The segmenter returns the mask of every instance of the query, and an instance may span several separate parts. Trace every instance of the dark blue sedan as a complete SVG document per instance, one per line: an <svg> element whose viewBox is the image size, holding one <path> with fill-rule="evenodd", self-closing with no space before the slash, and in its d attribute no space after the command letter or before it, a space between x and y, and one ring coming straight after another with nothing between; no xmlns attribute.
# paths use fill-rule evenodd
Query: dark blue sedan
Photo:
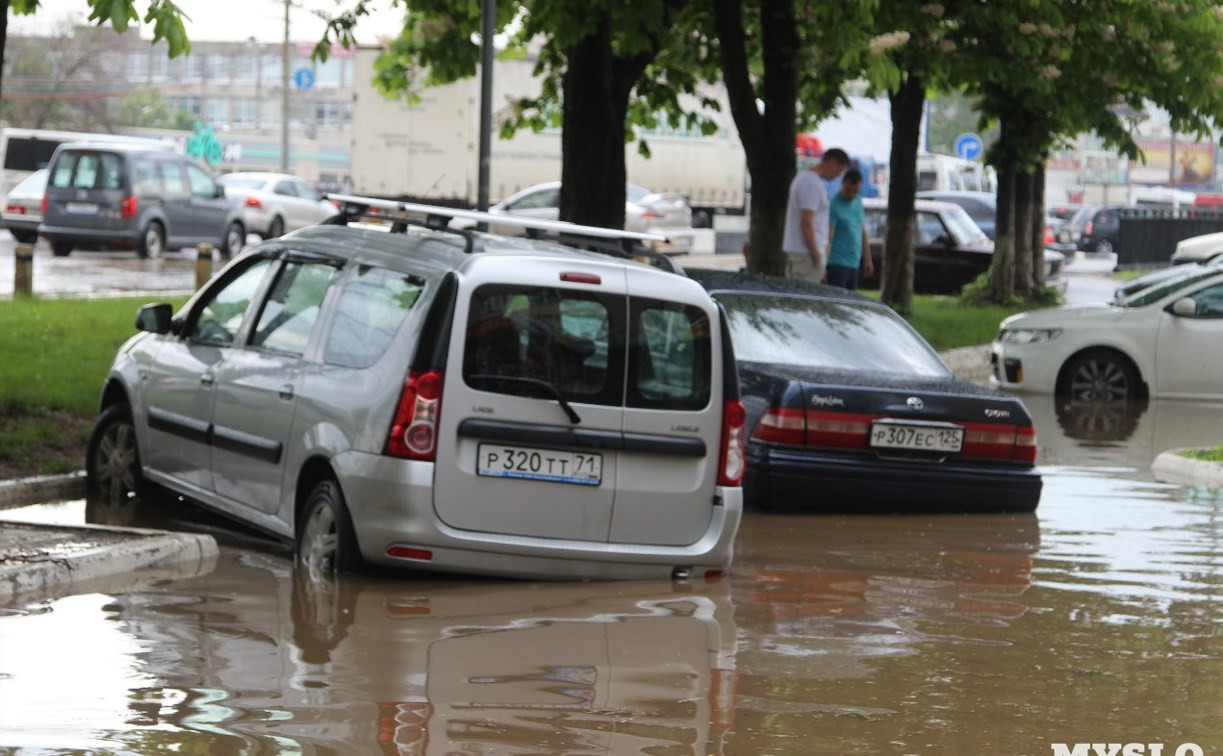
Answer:
<svg viewBox="0 0 1223 756"><path fill-rule="evenodd" d="M837 288L744 273L692 270L687 273L699 282L726 308L751 432L747 447L746 504L757 508L826 511L989 511L1032 512L1038 505L1043 482L1035 466L1036 437L1030 414L1019 399L958 379L925 340L889 307Z"/></svg>

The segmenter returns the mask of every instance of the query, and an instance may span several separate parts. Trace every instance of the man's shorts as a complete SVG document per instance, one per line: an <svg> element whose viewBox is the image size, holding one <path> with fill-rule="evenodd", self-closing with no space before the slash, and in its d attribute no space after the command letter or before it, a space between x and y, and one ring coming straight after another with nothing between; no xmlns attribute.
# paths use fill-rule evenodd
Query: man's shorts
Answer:
<svg viewBox="0 0 1223 756"><path fill-rule="evenodd" d="M826 256L821 258L820 265L816 265L809 253L786 253L786 276L790 278L802 279L816 283L822 283L825 275Z"/></svg>

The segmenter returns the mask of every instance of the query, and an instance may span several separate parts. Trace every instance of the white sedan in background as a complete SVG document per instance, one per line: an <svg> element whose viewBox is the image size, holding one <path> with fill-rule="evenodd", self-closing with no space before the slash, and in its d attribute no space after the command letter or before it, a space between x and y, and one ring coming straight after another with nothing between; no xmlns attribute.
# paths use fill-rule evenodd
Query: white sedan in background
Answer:
<svg viewBox="0 0 1223 756"><path fill-rule="evenodd" d="M656 193L631 183L626 185L626 198L624 231L665 234L669 242L656 244L654 248L657 252L672 253L691 252L696 232L692 227L692 211L683 195L675 193ZM544 220L559 220L559 196L561 183L557 181L535 185L522 190L489 208L490 213L522 216ZM489 231L500 234L520 234L522 229L514 227L499 227L493 224ZM475 226L475 221L452 221L453 227Z"/></svg>
<svg viewBox="0 0 1223 756"><path fill-rule="evenodd" d="M319 193L302 180L288 174L256 172L236 172L221 176L216 180L224 187L226 196L241 204L247 230L265 239L276 238L287 232L318 223L336 214L338 209L332 202L323 199Z"/></svg>
<svg viewBox="0 0 1223 756"><path fill-rule="evenodd" d="M992 346L995 380L1005 390L1051 392L1083 400L1115 400L1142 396L1223 400L1223 269L1194 266L1183 275L1168 279L1109 303L1055 307L1012 316L1002 321L999 336Z"/></svg>

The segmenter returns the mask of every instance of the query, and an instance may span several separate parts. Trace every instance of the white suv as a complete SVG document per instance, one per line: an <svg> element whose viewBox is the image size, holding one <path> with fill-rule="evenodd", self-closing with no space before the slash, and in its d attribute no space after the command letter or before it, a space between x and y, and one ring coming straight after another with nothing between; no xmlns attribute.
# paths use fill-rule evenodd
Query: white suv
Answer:
<svg viewBox="0 0 1223 756"><path fill-rule="evenodd" d="M740 516L744 434L736 371L723 314L697 282L635 261L546 242L443 229L455 215L487 216L342 196L345 207L336 219L257 246L236 259L173 316L166 304L148 305L136 317L141 332L121 347L106 382L88 458L90 483L119 497L154 484L296 543L299 555L314 570L347 569L366 563L531 578L641 578L716 574L729 566ZM583 241L611 236L617 245L646 235L523 220ZM408 220L417 211L430 214L425 221Z"/></svg>

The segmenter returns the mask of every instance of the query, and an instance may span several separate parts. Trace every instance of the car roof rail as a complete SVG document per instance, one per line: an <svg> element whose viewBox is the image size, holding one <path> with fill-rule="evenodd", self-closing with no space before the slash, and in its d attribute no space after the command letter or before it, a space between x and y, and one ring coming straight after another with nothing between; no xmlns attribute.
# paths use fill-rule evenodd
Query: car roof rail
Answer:
<svg viewBox="0 0 1223 756"><path fill-rule="evenodd" d="M668 242L667 237L661 234L636 232L532 218L342 194L326 194L326 198L339 203L339 213L324 222L337 226L364 219L391 223L391 233L405 233L408 227L421 227L432 231L459 235L465 239L465 251L470 254L484 249L474 229L450 227L450 222L455 219L522 228L528 238L550 241L567 246L622 258L642 261L671 272L683 274L682 268L674 260L645 246L649 242ZM423 216L423 220L404 216L408 215Z"/></svg>

